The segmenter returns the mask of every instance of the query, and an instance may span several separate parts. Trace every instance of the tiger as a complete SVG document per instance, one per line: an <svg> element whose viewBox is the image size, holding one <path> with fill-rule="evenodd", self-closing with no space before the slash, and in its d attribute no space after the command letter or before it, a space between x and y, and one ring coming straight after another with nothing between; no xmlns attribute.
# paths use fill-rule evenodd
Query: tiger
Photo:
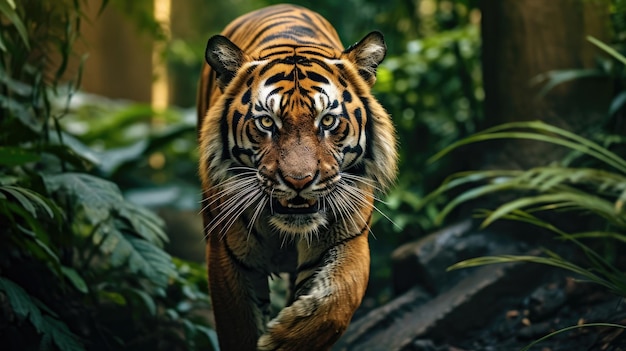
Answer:
<svg viewBox="0 0 626 351"><path fill-rule="evenodd" d="M397 170L397 140L392 118L371 93L378 67L385 57L387 49L382 33L373 31L345 50L333 25L317 13L297 5L274 5L242 15L208 40L197 94L199 173L202 189L202 206L209 288L217 336L221 351L272 350L329 350L345 331L364 296L369 277L370 258L368 237L376 200L394 184ZM269 280L280 275L287 278L289 289L286 306L272 313Z"/></svg>

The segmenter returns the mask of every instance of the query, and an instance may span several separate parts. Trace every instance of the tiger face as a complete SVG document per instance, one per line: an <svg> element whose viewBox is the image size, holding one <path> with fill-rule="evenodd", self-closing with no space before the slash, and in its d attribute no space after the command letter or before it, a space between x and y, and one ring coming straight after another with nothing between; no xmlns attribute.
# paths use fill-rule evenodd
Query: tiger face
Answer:
<svg viewBox="0 0 626 351"><path fill-rule="evenodd" d="M208 42L206 60L215 71L217 81L223 92L213 116L209 116L203 132L223 141L223 147L217 148L207 142L201 145L206 156L204 166L216 181L209 186L221 188L218 196L230 198L222 206L228 216L243 217L250 227L258 225L286 235L311 237L330 225L338 223L351 230L366 223L367 218L353 219L362 207L371 207L371 190L386 188L395 173L395 137L391 131L389 118L383 109L369 93L370 86L374 83L376 67L384 57L386 48L381 34L374 32L344 52L336 52L329 48L287 47L272 51L272 55L253 57L222 36L215 36Z"/></svg>

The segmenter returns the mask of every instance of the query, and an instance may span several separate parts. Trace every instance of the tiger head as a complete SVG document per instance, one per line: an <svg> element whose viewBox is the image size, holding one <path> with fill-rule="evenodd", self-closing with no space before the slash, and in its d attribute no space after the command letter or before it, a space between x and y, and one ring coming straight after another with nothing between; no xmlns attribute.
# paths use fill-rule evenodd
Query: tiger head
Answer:
<svg viewBox="0 0 626 351"><path fill-rule="evenodd" d="M209 200L225 218L213 220L229 227L238 217L246 223L270 227L280 233L295 236L317 234L325 227L337 222L346 226L366 226L371 212L374 191L387 188L394 179L396 171L396 138L390 117L369 92L376 79L376 69L387 53L382 34L373 31L356 44L343 51L325 47L287 45L250 53L246 53L224 36L216 35L209 40L205 59L215 73L214 79L221 92L206 116L202 126L200 170L205 189L213 189ZM355 213L366 212L357 221Z"/></svg>

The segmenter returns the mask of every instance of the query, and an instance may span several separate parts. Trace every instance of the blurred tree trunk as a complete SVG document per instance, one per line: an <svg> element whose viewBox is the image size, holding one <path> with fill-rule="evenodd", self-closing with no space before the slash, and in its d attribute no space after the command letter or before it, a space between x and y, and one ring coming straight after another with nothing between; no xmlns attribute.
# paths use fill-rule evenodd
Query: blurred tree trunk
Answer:
<svg viewBox="0 0 626 351"><path fill-rule="evenodd" d="M608 0L483 0L481 4L482 17L483 69L485 96L485 119L483 128L508 122L539 120L583 134L605 117L610 99L611 86L608 79L594 78L583 78L559 85L544 96L538 95L543 84L531 84L534 79L553 70L572 69L586 69L594 67L594 58L601 52L585 38L591 35L605 42L609 34ZM492 144L479 146L472 159L472 168L525 168L544 164L558 158L562 150L547 144L514 140L507 140L497 147Z"/></svg>

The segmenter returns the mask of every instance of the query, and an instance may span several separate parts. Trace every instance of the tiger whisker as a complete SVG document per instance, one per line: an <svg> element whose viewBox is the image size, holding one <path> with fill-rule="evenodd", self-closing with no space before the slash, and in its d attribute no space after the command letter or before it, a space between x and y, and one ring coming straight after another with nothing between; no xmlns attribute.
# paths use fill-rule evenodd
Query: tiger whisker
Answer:
<svg viewBox="0 0 626 351"><path fill-rule="evenodd" d="M227 186L231 184L236 184L241 181L241 178L248 178L252 180L256 178L256 172L246 172L242 173L238 173L231 176L226 179L223 180L218 182L213 186L216 187L222 187ZM201 193L205 194L207 190L206 190Z"/></svg>
<svg viewBox="0 0 626 351"><path fill-rule="evenodd" d="M204 228L207 236L226 220L227 220L226 224L220 231L220 235L225 235L235 221L247 208L246 203L250 198L250 197L259 196L259 194L254 187L250 187L250 191L244 192L244 191L237 193L231 197L228 198L222 203L217 206L216 210L227 209L225 212L220 212L220 216L212 221ZM244 206L236 206L240 204Z"/></svg>
<svg viewBox="0 0 626 351"><path fill-rule="evenodd" d="M349 180L353 182L358 182L366 185L382 193L383 189L378 186L373 180L360 176L349 173L341 173L341 175L342 179Z"/></svg>
<svg viewBox="0 0 626 351"><path fill-rule="evenodd" d="M337 188L335 192L332 195L332 199L335 206L340 213L340 216L342 220L343 225L347 230L348 228L347 218L352 224L356 229L358 226L354 219L350 214L351 210L354 210L349 203L345 201L345 193L344 195L345 190L342 188Z"/></svg>
<svg viewBox="0 0 626 351"><path fill-rule="evenodd" d="M343 173L342 176L342 181L354 188L361 193L365 193L362 189L358 187L357 182L364 184L367 186L372 188L377 191L382 192L380 188L372 184L371 185L371 181L366 181L367 179L357 176ZM373 194L367 194L372 196L375 201L382 203L386 205L389 203Z"/></svg>
<svg viewBox="0 0 626 351"><path fill-rule="evenodd" d="M206 204L202 207L201 212L204 211L216 202L221 199L232 193L236 193L241 191L241 187L249 186L254 184L254 179L249 179L238 182L236 188L233 183L232 186L229 186L217 192L209 197L202 201L212 200Z"/></svg>
<svg viewBox="0 0 626 351"><path fill-rule="evenodd" d="M368 193L357 187L352 186L348 184L340 182L338 185L345 188L347 190L346 193L348 196L363 206L371 206L364 199L356 194L357 193L362 196L368 195ZM374 204L371 204L372 208L376 211L398 229L402 228L396 223L387 215ZM377 200L374 196L374 200Z"/></svg>
<svg viewBox="0 0 626 351"><path fill-rule="evenodd" d="M248 232L247 237L249 238L250 235L254 226L254 224L265 206L268 200L264 195L265 194L261 193L261 197L255 209L248 225Z"/></svg>
<svg viewBox="0 0 626 351"><path fill-rule="evenodd" d="M255 191L244 195L239 197L237 201L227 211L224 215L229 220L225 223L224 228L226 229L222 235L225 235L230 228L250 205L249 204L256 202L263 195Z"/></svg>

